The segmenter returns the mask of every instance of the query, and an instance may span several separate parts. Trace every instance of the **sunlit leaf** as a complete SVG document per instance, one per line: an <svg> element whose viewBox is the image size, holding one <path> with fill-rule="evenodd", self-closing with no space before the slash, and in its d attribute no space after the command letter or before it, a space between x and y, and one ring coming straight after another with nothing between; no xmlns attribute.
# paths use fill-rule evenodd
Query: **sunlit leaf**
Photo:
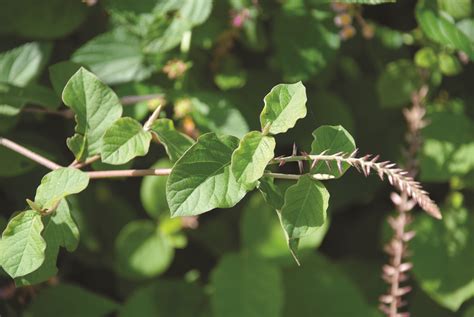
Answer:
<svg viewBox="0 0 474 317"><path fill-rule="evenodd" d="M228 208L233 206L239 202L244 196L246 192L243 186L237 182L230 169L231 159L231 155L238 145L238 139L231 136L219 136L213 133L209 133L201 136L198 140L176 163L168 179L167 186L167 199L172 216L184 216L197 215L206 212L215 208Z"/></svg>
<svg viewBox="0 0 474 317"><path fill-rule="evenodd" d="M0 263L4 270L13 278L29 274L41 266L45 258L46 243L41 234L44 227L41 219L41 215L36 211L32 210L28 210L20 213L10 220L2 235L0 242Z"/></svg>
<svg viewBox="0 0 474 317"><path fill-rule="evenodd" d="M260 116L261 126L263 131L267 131L271 134L275 134L284 133L294 126L297 120L305 117L307 112L306 107L306 103L307 99L306 94L306 90L304 86L300 81L294 84L280 84L272 88L272 90L265 96L264 101L265 105Z"/></svg>
<svg viewBox="0 0 474 317"><path fill-rule="evenodd" d="M101 156L102 162L109 164L117 165L124 164L138 156L143 156L147 154L151 140L151 133L144 130L143 126L137 121L134 119L125 117L119 119L110 126L106 131L102 139Z"/></svg>
<svg viewBox="0 0 474 317"><path fill-rule="evenodd" d="M108 128L122 115L122 107L118 98L114 92L97 78L95 75L81 67L71 78L65 86L62 97L65 104L70 107L75 112L77 124L75 128L76 133L73 137L68 139L68 146L74 153L77 159L83 159L95 154L99 154L103 135Z"/></svg>
<svg viewBox="0 0 474 317"><path fill-rule="evenodd" d="M233 153L231 163L231 170L237 182L241 183L249 190L253 189L256 185L256 181L261 178L268 163L274 156L274 149L276 145L274 137L264 136L261 132L253 131L249 133L240 141L239 146Z"/></svg>

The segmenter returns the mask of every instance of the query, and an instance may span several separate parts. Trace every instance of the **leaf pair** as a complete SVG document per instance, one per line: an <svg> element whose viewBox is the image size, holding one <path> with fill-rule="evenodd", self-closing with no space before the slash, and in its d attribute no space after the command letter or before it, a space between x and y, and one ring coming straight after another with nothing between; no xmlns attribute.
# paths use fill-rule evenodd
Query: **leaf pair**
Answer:
<svg viewBox="0 0 474 317"><path fill-rule="evenodd" d="M132 118L122 117L122 106L116 94L93 74L81 67L71 78L66 85L63 92L63 99L66 105L72 108L76 115L77 126L75 135L67 140L68 145L75 155L77 160L82 161L91 156L100 154L102 162L115 165L123 164L138 156L147 155L152 137L152 132L146 130L139 122ZM158 119L150 128L164 145L172 161L176 161L193 142L191 139L175 130L172 121L168 119Z"/></svg>
<svg viewBox="0 0 474 317"><path fill-rule="evenodd" d="M22 211L10 220L0 240L0 263L5 271L13 278L21 278L17 280L17 284L22 285L41 282L55 274L56 270L55 264L60 245L72 251L78 246L79 232L75 223L70 214L69 208L64 198L69 195L81 192L87 187L89 180L87 174L72 168L62 168L51 172L44 177L36 193L35 202L30 205L40 210L32 210ZM42 212L49 212L50 214L43 217Z"/></svg>

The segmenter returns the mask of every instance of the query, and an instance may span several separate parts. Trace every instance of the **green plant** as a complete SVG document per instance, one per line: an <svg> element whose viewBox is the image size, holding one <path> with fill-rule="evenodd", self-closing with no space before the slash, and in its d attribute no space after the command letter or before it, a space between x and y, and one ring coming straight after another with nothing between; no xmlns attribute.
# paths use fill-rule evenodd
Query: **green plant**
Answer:
<svg viewBox="0 0 474 317"><path fill-rule="evenodd" d="M162 106L158 106L143 126L136 120L126 117L120 118L121 108L118 97L91 73L81 67L68 81L62 94L64 103L74 110L77 123L75 135L68 139L68 146L77 158L69 167L63 167L22 147L8 139L0 138L0 144L54 170L44 176L33 200L27 200L31 209L18 213L8 224L1 239L3 251L0 262L7 273L13 278L20 278L28 285L28 275L33 273L35 282L47 280L54 269L44 265L55 265L55 261L45 261L45 251L49 244L65 247L72 251L77 245L77 227L70 216L65 197L85 191L90 179L154 175L159 176L169 176L166 186L166 198L172 216L195 216L217 208L229 208L235 206L249 192L258 187L270 205L275 207L295 259L299 239L312 234L325 223L329 194L321 181L341 177L350 165L367 177L373 169L383 181L385 175L391 184L401 190L403 194L415 200L423 209L436 218L442 218L439 209L417 182L390 162L378 162L378 156L356 157L355 143L351 135L342 126L323 126L315 130L311 154L297 155L296 151L290 156L274 157L275 135L283 133L295 126L297 120L306 116L306 89L301 83L276 85L265 98L265 105L260 116L262 131L250 131L241 139L228 135L219 135L213 132L203 135L195 142L174 129L169 119L158 119ZM82 172L77 166L82 167L99 157L102 162L114 165L126 164L134 158L147 154L153 136L166 147L170 161L176 161L172 168L100 171ZM300 174L288 174L271 171L269 167L273 164L281 165L296 161L300 166ZM281 191L273 183L273 179L297 180L296 184L288 188L283 199ZM304 160L311 163L306 172L302 168ZM75 242L69 248L67 238ZM58 235L62 236L63 241L56 241ZM47 274L34 274L38 270Z"/></svg>
<svg viewBox="0 0 474 317"><path fill-rule="evenodd" d="M49 0L32 16L26 8L33 6L30 0L18 0L5 3L0 30L0 157L0 230L0 315L57 315L100 316L109 314L151 316L380 316L470 316L474 293L472 267L472 188L474 126L470 106L474 45L471 1L453 0L398 2L379 0L345 0L338 3L322 0L288 0L283 2L247 0L210 1L204 0L68 1ZM358 155L371 150L398 163L379 160L379 155ZM420 185L415 176L425 183L435 200Z"/></svg>

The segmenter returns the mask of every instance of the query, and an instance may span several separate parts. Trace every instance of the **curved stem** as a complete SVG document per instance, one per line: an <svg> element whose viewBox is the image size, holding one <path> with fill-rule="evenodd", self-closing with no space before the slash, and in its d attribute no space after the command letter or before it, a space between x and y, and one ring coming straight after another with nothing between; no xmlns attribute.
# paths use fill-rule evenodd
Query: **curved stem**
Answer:
<svg viewBox="0 0 474 317"><path fill-rule="evenodd" d="M331 162L335 162L340 173L342 174L342 163L346 163L354 167L367 177L373 169L382 181L385 175L392 185L398 189L403 193L406 193L409 198L413 198L417 202L419 206L432 216L438 219L442 218L441 212L435 202L431 199L426 191L422 188L421 184L412 178L407 171L396 167L396 164L388 161L382 162L378 162L378 156L367 155L362 157L355 157L357 150L349 154L343 152L328 155L323 153L318 155L307 155L280 157L275 158L268 164L280 164L289 162L312 161L312 166L315 166L317 162L322 161ZM332 167L328 162L328 168Z"/></svg>
<svg viewBox="0 0 474 317"><path fill-rule="evenodd" d="M26 148L6 138L2 137L0 137L0 145L1 145L30 159L52 170L58 169L62 167L62 166Z"/></svg>

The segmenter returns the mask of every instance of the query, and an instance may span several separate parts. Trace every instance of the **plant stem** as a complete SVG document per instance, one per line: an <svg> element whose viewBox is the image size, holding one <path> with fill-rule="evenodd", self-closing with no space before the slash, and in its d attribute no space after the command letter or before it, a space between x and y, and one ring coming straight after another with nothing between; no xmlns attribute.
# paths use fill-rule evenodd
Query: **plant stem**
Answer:
<svg viewBox="0 0 474 317"><path fill-rule="evenodd" d="M389 317L397 317L409 314L407 313L401 313L400 309L407 304L403 300L403 296L411 291L411 286L407 286L401 287L400 284L408 279L407 271L411 269L413 263L407 262L403 263L404 259L408 253L408 243L415 235L414 231L406 232L406 227L412 220L410 213L416 203L406 193L398 194L392 192L391 197L392 201L398 213L397 217L389 217L388 222L393 230L393 236L389 243L385 245L385 250L390 257L389 264L384 266L383 271L383 278L389 285L388 294L380 296L380 308L383 313ZM423 101L427 94L428 90L427 86L423 86L420 90L413 94L412 99L412 107L404 109L403 112L407 125L406 141L408 146L405 152L406 168L410 176L415 176L418 172L417 154L422 144L421 133L421 129L426 126L426 121L423 119L426 112Z"/></svg>
<svg viewBox="0 0 474 317"><path fill-rule="evenodd" d="M54 115L62 117L68 119L72 119L74 115L72 111L68 109L60 110L53 110L42 108L23 108L22 110L23 112L36 113L40 113Z"/></svg>
<svg viewBox="0 0 474 317"><path fill-rule="evenodd" d="M298 155L274 158L269 164L280 164L290 162L313 161L312 165L319 161L336 162L337 167L342 175L342 163L346 163L354 167L367 177L373 169L383 181L385 175L393 186L399 189L402 193L406 193L409 198L413 198L428 214L438 219L443 218L437 205L432 201L427 192L422 189L421 185L410 176L408 172L396 167L397 165L388 161L382 162L378 162L378 156L372 157L370 154L362 157L355 157L357 150L350 154L344 153L339 153L328 155L324 154L316 155ZM331 166L328 162L328 167L331 168Z"/></svg>
<svg viewBox="0 0 474 317"><path fill-rule="evenodd" d="M148 94L150 95L126 96L120 98L120 102L125 106L127 105L131 105L135 104L139 102L147 101L160 98L162 98L165 96L162 94Z"/></svg>
<svg viewBox="0 0 474 317"><path fill-rule="evenodd" d="M30 159L52 170L60 169L62 166L26 148L4 137L0 137L0 145L1 145Z"/></svg>
<svg viewBox="0 0 474 317"><path fill-rule="evenodd" d="M294 174L287 174L279 173L267 172L263 174L265 175L263 176L268 176L274 178L281 179L294 180L298 180L301 176L302 175Z"/></svg>
<svg viewBox="0 0 474 317"><path fill-rule="evenodd" d="M294 180L298 180L302 175L298 174L285 174L281 173L265 172L264 175L270 177L280 179ZM319 180L324 180L333 179L334 177L333 175L325 174L313 174L311 175L314 179Z"/></svg>
<svg viewBox="0 0 474 317"><path fill-rule="evenodd" d="M154 122L158 119L160 113L162 108L162 105L159 105L153 112L152 114L148 119L143 126L143 128L145 131L149 131Z"/></svg>
<svg viewBox="0 0 474 317"><path fill-rule="evenodd" d="M69 166L75 168L80 169L86 166L95 162L96 161L100 160L100 155L95 155L91 157L86 159L84 162L79 162L75 161Z"/></svg>
<svg viewBox="0 0 474 317"><path fill-rule="evenodd" d="M93 179L113 178L126 177L134 177L151 176L155 175L156 176L168 176L171 172L171 168L164 168L162 169L137 169L121 170L99 171L95 171L87 172L90 178Z"/></svg>

